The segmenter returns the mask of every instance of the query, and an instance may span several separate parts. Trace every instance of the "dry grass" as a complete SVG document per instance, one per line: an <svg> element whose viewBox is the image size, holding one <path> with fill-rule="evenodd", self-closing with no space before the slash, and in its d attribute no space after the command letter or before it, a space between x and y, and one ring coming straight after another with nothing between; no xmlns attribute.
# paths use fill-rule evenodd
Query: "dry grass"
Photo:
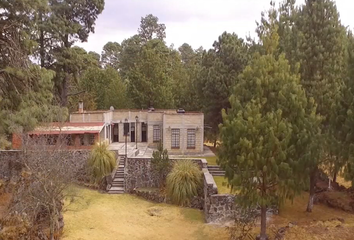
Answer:
<svg viewBox="0 0 354 240"><path fill-rule="evenodd" d="M2 193L4 194L0 194L0 219L2 218L7 211L8 206L10 202L12 195L8 193Z"/></svg>
<svg viewBox="0 0 354 240"><path fill-rule="evenodd" d="M204 223L203 212L193 209L182 208L165 204L157 204L146 201L131 195L115 195L101 194L95 191L79 188L78 193L79 197L72 203L66 202L69 211L64 213L65 226L63 239L69 240L94 240L99 239L106 240L125 239L133 240L137 239L150 240L163 240L168 239L189 240L227 239L227 235L224 229ZM152 216L148 213L152 211L158 214Z"/></svg>
<svg viewBox="0 0 354 240"><path fill-rule="evenodd" d="M302 195L294 199L293 204L288 200L280 210L279 215L270 217L268 225L269 227L269 232L272 237L271 229L278 229L285 226L290 222L296 222L297 226L290 228L286 235L285 239L290 240L307 239L305 240L338 239L354 239L354 215L343 211L331 208L321 204L315 205L312 213L305 212L306 206L307 206L308 194L304 192ZM344 224L336 220L331 220L339 218L345 220Z"/></svg>

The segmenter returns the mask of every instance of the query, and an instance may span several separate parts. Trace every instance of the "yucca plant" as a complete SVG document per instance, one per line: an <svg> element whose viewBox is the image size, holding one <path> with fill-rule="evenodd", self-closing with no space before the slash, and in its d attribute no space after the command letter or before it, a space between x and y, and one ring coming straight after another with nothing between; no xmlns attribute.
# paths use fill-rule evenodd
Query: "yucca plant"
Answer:
<svg viewBox="0 0 354 240"><path fill-rule="evenodd" d="M166 184L166 191L167 195L173 203L180 205L184 205L188 204L193 197L198 195L198 190L202 184L202 173L197 164L194 163L190 160L178 160L173 166L172 171L168 174Z"/></svg>
<svg viewBox="0 0 354 240"><path fill-rule="evenodd" d="M116 160L114 152L110 151L108 148L108 144L104 142L100 142L95 145L88 160L89 169L90 169L92 176L93 181L97 184L100 183L103 178L108 175L112 173L112 172L116 166Z"/></svg>

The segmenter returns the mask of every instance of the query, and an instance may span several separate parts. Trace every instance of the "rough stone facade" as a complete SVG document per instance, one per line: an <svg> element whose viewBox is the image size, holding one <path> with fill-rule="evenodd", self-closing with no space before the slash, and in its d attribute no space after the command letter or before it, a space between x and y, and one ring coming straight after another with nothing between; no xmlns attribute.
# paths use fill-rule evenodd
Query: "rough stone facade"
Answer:
<svg viewBox="0 0 354 240"><path fill-rule="evenodd" d="M218 194L217 187L213 177L209 172L207 168L207 163L205 159L190 159L198 164L203 173L203 192L192 200L190 207L204 210L206 222L226 221L232 218L236 212L235 200L235 196L230 194ZM151 158L131 158L127 160L125 184L127 192L134 193L148 200L160 203L163 202L170 203L170 201L156 191L148 191L144 189L138 189L141 188L158 188L158 180L151 170ZM180 159L172 159L172 161L177 161Z"/></svg>
<svg viewBox="0 0 354 240"><path fill-rule="evenodd" d="M90 154L90 150L65 150L65 154L63 157L66 162L68 167L75 170L76 179L81 182L89 182L89 177L87 171L87 160ZM14 171L17 171L21 169L22 157L22 151L15 151L12 150L8 151L0 151L0 178L4 179L8 179L13 175Z"/></svg>
<svg viewBox="0 0 354 240"><path fill-rule="evenodd" d="M130 193L134 191L134 189L139 188L158 188L158 177L152 172L151 167L151 158L128 158L126 167L125 168L125 190ZM207 163L205 159L190 159L199 165L200 169L207 168ZM171 159L171 161L178 161L178 159Z"/></svg>
<svg viewBox="0 0 354 240"><path fill-rule="evenodd" d="M157 190L140 189L136 189L134 192L137 196L141 197L149 201L152 201L158 203L166 203L171 204L172 202L166 196L162 194ZM188 206L185 207L188 207L202 210L203 208L203 201L204 203L202 196L195 196L193 198Z"/></svg>
<svg viewBox="0 0 354 240"><path fill-rule="evenodd" d="M8 151L0 151L0 179L4 179L5 180L9 179L12 175L13 171L15 171L21 168L20 159L21 151L14 150L10 150Z"/></svg>
<svg viewBox="0 0 354 240"><path fill-rule="evenodd" d="M206 222L222 222L226 221L233 220L235 216L236 213L237 215L237 209L235 204L235 200L236 196L235 195L227 194L214 194L209 197L210 204L209 209L205 215L205 218Z"/></svg>

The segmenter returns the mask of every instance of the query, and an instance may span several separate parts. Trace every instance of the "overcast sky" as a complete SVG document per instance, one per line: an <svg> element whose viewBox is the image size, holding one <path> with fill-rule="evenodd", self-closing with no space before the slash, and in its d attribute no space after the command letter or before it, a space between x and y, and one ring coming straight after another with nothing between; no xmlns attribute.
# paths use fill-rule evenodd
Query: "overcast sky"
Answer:
<svg viewBox="0 0 354 240"><path fill-rule="evenodd" d="M211 48L212 44L222 32L226 31L235 33L242 37L250 34L255 37L254 31L256 26L255 21L260 19L261 12L268 9L270 0L105 0L105 9L96 22L95 33L90 35L88 42L77 44L89 51L94 51L101 53L103 46L109 41L115 41L120 43L125 39L136 34L140 23L141 17L151 13L159 18L159 22L166 24L166 41L168 45L173 44L177 48L185 42L189 44L195 49L201 46L207 49ZM353 29L354 25L353 9L354 5L354 0L337 0L336 2L341 18L343 24ZM297 0L297 3L303 3L305 0ZM277 0L277 5L281 0Z"/></svg>

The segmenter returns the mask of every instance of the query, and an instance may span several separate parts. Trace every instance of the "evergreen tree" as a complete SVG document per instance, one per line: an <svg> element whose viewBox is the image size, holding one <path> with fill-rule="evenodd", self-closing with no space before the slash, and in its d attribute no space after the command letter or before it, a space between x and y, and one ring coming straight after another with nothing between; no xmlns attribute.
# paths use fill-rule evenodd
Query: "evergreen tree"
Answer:
<svg viewBox="0 0 354 240"><path fill-rule="evenodd" d="M38 28L38 37L37 39L39 47L36 54L40 57L41 66L54 70L56 74L54 79L55 83L56 92L62 106L67 106L68 102L69 90L72 79L72 64L73 58L76 58L76 50L71 49L76 41L87 41L89 34L94 31L94 26L98 15L103 11L104 5L104 0L94 0L90 1L82 0L66 0L62 1L56 0L48 0L48 5L40 9L40 14Z"/></svg>
<svg viewBox="0 0 354 240"><path fill-rule="evenodd" d="M230 107L229 98L232 88L236 83L238 74L242 72L248 61L247 52L247 46L242 39L235 34L232 34L224 32L213 45L213 48L203 54L202 64L202 68L200 72L197 86L199 90L198 92L199 98L203 106L203 111L205 115L205 122L210 128L206 136L209 140L213 141L215 146L217 140L219 131L218 126L222 121L221 113L221 109L226 109Z"/></svg>
<svg viewBox="0 0 354 240"><path fill-rule="evenodd" d="M303 6L299 9L299 13L296 19L296 23L295 27L299 34L299 49L298 58L300 62L301 83L305 90L308 98L313 97L317 105L317 111L322 117L322 143L318 143L323 152L309 161L307 166L310 171L310 196L307 211L311 213L313 206L313 200L315 192L315 185L318 168L322 160L331 155L331 151L325 151L333 149L333 142L329 141L333 137L329 136L331 125L330 121L332 109L338 97L342 83L344 60L343 28L339 19L339 15L334 2L330 0L307 0Z"/></svg>
<svg viewBox="0 0 354 240"><path fill-rule="evenodd" d="M151 106L158 108L170 108L174 107L172 88L172 80L169 69L170 67L169 61L170 55L170 49L161 41L157 39L151 40L141 47L139 54L139 58L134 62L134 66L130 70L128 74L128 90L133 102L137 108L147 108Z"/></svg>
<svg viewBox="0 0 354 240"><path fill-rule="evenodd" d="M154 39L158 39L162 41L166 38L166 34L165 32L166 28L165 24L158 23L159 19L155 16L151 14L141 18L141 23L139 28L138 31L140 38L142 41L142 43L146 43L151 40Z"/></svg>
<svg viewBox="0 0 354 240"><path fill-rule="evenodd" d="M102 57L102 64L106 67L110 66L111 67L117 70L119 69L119 55L122 49L121 45L119 43L115 42L108 42L108 43L104 45L103 50L101 55Z"/></svg>
<svg viewBox="0 0 354 240"><path fill-rule="evenodd" d="M226 170L226 176L230 185L239 191L237 202L245 208L260 206L261 210L261 231L258 239L267 239L266 232L266 208L272 204L281 202L286 199L291 199L302 190L303 182L303 164L312 157L311 143L318 133L318 117L314 114L316 110L312 99L308 102L306 95L300 84L300 80L297 74L293 74L290 66L284 54L277 55L278 41L277 26L271 16L269 24L264 30L261 40L264 55L256 54L240 76L239 81L234 88L230 98L231 106L227 113L223 109L223 122L220 126L221 145L218 152L218 161L222 168ZM271 9L269 17L273 14Z"/></svg>

